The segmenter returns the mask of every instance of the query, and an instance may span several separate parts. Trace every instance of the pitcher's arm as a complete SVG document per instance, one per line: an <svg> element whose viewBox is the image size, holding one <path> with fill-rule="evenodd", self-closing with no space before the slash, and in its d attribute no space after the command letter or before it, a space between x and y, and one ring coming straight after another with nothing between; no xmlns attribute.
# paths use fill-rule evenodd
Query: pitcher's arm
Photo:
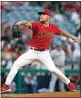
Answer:
<svg viewBox="0 0 81 98"><path fill-rule="evenodd" d="M30 29L32 29L32 22L26 21L20 21L15 24L17 25L22 25L26 26Z"/></svg>
<svg viewBox="0 0 81 98"><path fill-rule="evenodd" d="M74 42L78 42L78 38L74 36L63 30L61 30L61 35L65 36L66 37L71 38Z"/></svg>

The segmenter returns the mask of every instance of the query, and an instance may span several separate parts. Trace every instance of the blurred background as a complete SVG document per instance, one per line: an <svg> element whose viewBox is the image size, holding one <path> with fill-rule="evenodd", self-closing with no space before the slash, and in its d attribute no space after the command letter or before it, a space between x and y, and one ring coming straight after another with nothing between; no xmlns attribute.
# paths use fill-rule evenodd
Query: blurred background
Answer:
<svg viewBox="0 0 81 98"><path fill-rule="evenodd" d="M29 48L29 44L32 36L32 31L25 27L21 26L20 28L23 33L22 38L18 39L16 39L12 38L12 25L21 20L34 21L39 21L39 17L37 13L38 12L44 9L44 8L49 9L53 12L52 13L51 23L53 23L57 25L62 29L68 32L73 35L74 35L80 39L81 34L80 19L80 8L81 10L80 2L70 2L50 1L42 1L36 2L38 1L24 2L11 2L7 1L9 2L1 2L1 43L2 59L1 66L2 70L1 75L1 84L3 84L12 66L14 61ZM27 67L23 68L20 69L17 75L12 83L12 92L17 93L32 93L47 92L64 91L68 91L68 89L66 85L62 82L62 86L61 84L61 80L58 79L49 72L48 72L46 68L38 62L35 62L33 63ZM80 40L79 43L74 43L71 39L63 37L64 36L56 36L53 40L51 44L50 55L51 53L52 57L53 60L55 60L56 66L62 71L63 71L66 76L75 84L77 89L80 90L80 58L81 60L80 53L80 48L81 44ZM63 51L64 55L53 55L52 56L53 52L55 49L59 50L56 48L60 48ZM56 59L59 58L59 60L58 65ZM64 59L61 58L64 57Z"/></svg>

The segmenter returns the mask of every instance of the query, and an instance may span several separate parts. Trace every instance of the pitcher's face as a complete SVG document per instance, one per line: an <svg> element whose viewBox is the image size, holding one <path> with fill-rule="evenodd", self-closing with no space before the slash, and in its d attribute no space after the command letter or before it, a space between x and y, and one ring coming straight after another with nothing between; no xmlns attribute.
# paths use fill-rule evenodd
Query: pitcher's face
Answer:
<svg viewBox="0 0 81 98"><path fill-rule="evenodd" d="M50 16L42 13L40 16L40 22L45 22L49 20L50 18Z"/></svg>

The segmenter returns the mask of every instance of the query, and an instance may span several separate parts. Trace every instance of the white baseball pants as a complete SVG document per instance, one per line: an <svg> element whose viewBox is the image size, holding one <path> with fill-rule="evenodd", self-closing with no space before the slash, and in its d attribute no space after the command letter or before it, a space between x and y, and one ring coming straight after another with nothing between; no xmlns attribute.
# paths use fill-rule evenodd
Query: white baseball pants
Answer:
<svg viewBox="0 0 81 98"><path fill-rule="evenodd" d="M13 80L18 71L19 68L25 66L26 66L31 63L37 60L42 63L42 64L46 66L46 68L51 72L56 74L54 75L58 75L56 76L61 79L67 84L71 83L70 82L70 80L58 69L56 67L52 59L51 58L50 53L49 55L49 50L42 51L38 51L30 49L29 50L20 56L14 63L10 71L10 72L7 77L5 84L10 85L11 85L11 83Z"/></svg>

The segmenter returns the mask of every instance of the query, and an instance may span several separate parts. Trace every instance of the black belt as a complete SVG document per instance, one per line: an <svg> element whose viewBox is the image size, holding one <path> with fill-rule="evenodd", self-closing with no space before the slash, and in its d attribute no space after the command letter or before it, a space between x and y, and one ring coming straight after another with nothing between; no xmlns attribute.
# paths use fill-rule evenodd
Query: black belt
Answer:
<svg viewBox="0 0 81 98"><path fill-rule="evenodd" d="M32 47L30 47L30 49L38 51L44 51L48 49L39 49Z"/></svg>

